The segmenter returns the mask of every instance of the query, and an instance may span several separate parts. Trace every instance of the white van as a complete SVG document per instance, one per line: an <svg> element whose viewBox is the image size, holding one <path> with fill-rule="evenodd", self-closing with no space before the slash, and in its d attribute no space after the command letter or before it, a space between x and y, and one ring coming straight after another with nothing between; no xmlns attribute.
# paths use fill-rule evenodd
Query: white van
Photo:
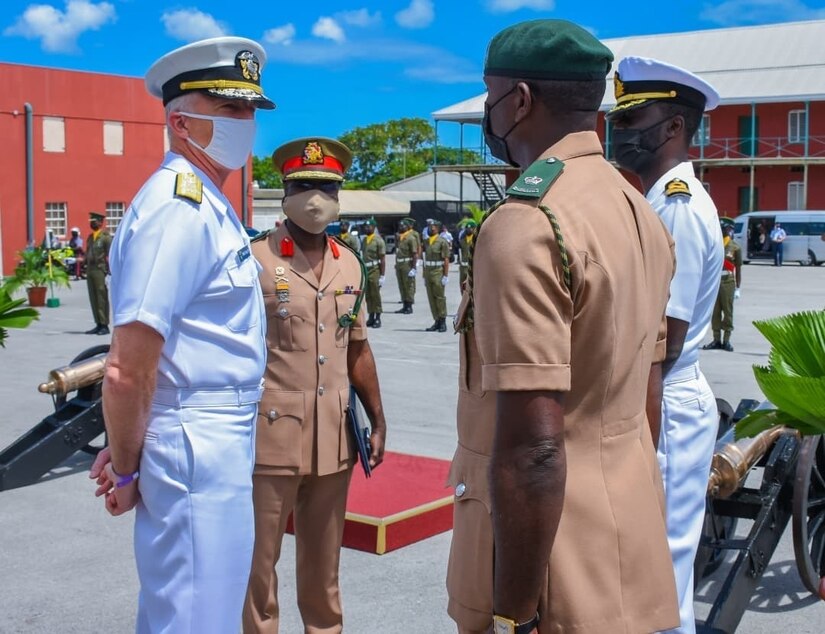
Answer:
<svg viewBox="0 0 825 634"><path fill-rule="evenodd" d="M743 261L747 264L750 260L773 259L773 246L770 240L770 232L778 221L786 233L787 237L784 243L783 262L798 262L802 265L818 266L825 262L825 211L767 211L746 213L734 218L734 238L743 250Z"/></svg>

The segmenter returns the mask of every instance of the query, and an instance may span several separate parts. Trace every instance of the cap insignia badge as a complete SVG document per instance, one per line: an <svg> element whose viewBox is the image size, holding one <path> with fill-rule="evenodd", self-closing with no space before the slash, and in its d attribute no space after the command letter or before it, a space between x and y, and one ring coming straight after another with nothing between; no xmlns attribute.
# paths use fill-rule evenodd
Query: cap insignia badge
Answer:
<svg viewBox="0 0 825 634"><path fill-rule="evenodd" d="M307 144L304 149L303 156L303 164L324 164L324 153L319 143L313 141L308 143Z"/></svg>
<svg viewBox="0 0 825 634"><path fill-rule="evenodd" d="M237 56L236 60L240 67L244 78L248 80L255 81L259 81L259 70L260 66L256 56L250 51L241 51Z"/></svg>
<svg viewBox="0 0 825 634"><path fill-rule="evenodd" d="M624 85L619 76L617 72L614 76L614 95L617 99L625 94L625 90Z"/></svg>

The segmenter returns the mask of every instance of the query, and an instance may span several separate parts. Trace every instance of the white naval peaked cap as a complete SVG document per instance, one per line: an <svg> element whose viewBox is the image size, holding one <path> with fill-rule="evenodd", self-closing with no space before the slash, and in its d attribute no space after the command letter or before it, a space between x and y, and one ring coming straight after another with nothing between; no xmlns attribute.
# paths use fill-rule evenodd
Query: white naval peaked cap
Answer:
<svg viewBox="0 0 825 634"><path fill-rule="evenodd" d="M225 36L197 41L167 53L155 62L146 73L145 83L149 93L163 100L164 105L174 98L192 91L202 91L217 97L250 101L258 108L271 109L276 105L264 95L261 86L261 72L266 60L266 53L258 43L246 38Z"/></svg>
<svg viewBox="0 0 825 634"><path fill-rule="evenodd" d="M719 94L709 83L688 70L655 59L631 56L620 60L614 76L614 94L617 104L606 114L609 116L645 105L652 101L668 101L685 105L704 111L714 110L719 102Z"/></svg>

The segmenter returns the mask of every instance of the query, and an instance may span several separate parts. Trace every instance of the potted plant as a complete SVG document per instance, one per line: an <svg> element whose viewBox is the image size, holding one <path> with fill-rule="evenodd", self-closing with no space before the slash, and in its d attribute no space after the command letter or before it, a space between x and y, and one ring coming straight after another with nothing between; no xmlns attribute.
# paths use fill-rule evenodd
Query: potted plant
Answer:
<svg viewBox="0 0 825 634"><path fill-rule="evenodd" d="M41 247L33 247L18 252L19 262L11 276L5 279L5 290L11 294L24 287L28 295L28 302L30 306L45 306L47 286L61 286L70 287L69 278L64 268L49 258L48 251Z"/></svg>
<svg viewBox="0 0 825 634"><path fill-rule="evenodd" d="M8 335L7 328L25 328L34 320L39 318L37 311L31 308L19 308L24 299L13 300L10 295L5 286L0 288L0 347L5 347L5 341Z"/></svg>

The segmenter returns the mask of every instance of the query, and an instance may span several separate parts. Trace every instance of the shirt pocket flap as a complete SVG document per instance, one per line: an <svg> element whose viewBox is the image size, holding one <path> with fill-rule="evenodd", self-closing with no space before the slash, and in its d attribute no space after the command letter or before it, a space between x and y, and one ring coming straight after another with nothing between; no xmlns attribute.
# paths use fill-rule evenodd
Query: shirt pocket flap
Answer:
<svg viewBox="0 0 825 634"><path fill-rule="evenodd" d="M270 423L286 417L294 418L297 422L302 422L305 414L305 406L304 393L301 391L282 391L265 389L259 407L259 415L265 417Z"/></svg>
<svg viewBox="0 0 825 634"><path fill-rule="evenodd" d="M488 481L490 457L472 452L460 446L453 459L448 477L448 484L453 487L455 504L458 504L472 500L481 502L489 514L491 510L491 499Z"/></svg>

